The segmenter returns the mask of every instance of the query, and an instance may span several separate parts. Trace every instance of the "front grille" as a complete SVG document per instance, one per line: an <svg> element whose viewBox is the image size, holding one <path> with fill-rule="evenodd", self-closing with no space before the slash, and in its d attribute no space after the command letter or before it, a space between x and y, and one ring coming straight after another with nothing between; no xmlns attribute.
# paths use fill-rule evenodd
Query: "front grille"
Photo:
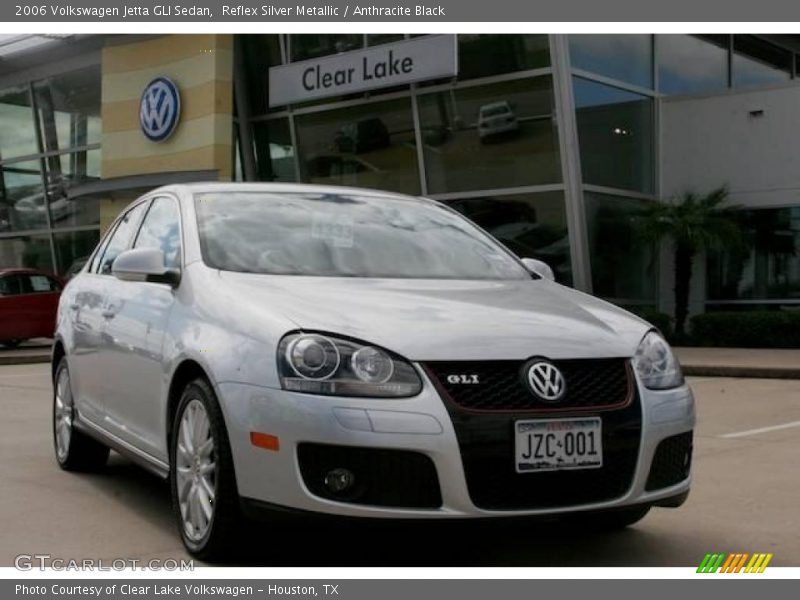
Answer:
<svg viewBox="0 0 800 600"><path fill-rule="evenodd" d="M661 441L655 451L645 488L647 491L651 491L669 487L687 479L690 472L692 451L693 431L669 437Z"/></svg>
<svg viewBox="0 0 800 600"><path fill-rule="evenodd" d="M297 447L300 470L306 487L316 496L341 502L387 507L408 508L440 508L442 503L440 488L435 466L429 456L411 451L382 449L303 443ZM353 485L347 489L333 492L326 484L326 475L337 469L345 469L353 474Z"/></svg>
<svg viewBox="0 0 800 600"><path fill-rule="evenodd" d="M595 412L602 420L603 464L602 468L558 471L517 473L515 467L515 447L514 424L516 420L532 418L530 413L478 413L465 410L450 402L446 403L453 422L461 453L469 493L472 501L477 507L488 510L515 510L569 507L611 500L622 496L630 489L637 463L641 433L641 410L638 398L635 393L630 402L621 409ZM576 415L575 411L566 410L559 413L548 414L547 418L568 418ZM590 416L583 411L580 416Z"/></svg>
<svg viewBox="0 0 800 600"><path fill-rule="evenodd" d="M425 369L438 389L447 399L461 408L472 411L546 412L561 411L565 409L589 410L622 408L630 402L634 389L633 376L627 359L621 358L610 359L566 360L551 361L562 373L566 383L565 395L555 405L542 400L532 392L527 383L527 369L533 361L487 361L431 362L425 363Z"/></svg>

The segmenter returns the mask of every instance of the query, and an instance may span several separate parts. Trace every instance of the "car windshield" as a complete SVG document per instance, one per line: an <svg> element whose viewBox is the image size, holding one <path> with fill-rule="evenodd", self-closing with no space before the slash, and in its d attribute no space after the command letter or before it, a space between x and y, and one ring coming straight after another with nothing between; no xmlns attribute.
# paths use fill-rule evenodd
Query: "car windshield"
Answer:
<svg viewBox="0 0 800 600"><path fill-rule="evenodd" d="M463 218L443 207L432 203L389 196L342 193L220 192L197 194L195 201L202 254L206 265L220 270L271 274L379 278L472 279L530 279L526 270L492 239Z"/></svg>

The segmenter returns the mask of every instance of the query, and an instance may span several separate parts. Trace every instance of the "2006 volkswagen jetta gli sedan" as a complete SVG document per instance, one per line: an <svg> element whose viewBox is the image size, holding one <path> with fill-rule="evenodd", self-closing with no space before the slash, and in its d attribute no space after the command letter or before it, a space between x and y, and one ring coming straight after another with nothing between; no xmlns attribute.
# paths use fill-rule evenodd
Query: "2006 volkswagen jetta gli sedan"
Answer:
<svg viewBox="0 0 800 600"><path fill-rule="evenodd" d="M641 519L651 506L679 506L689 492L694 400L668 344L648 323L612 305L555 283L546 264L517 258L481 229L445 206L429 200L360 189L274 184L197 184L161 188L132 203L112 225L80 274L73 278L61 296L53 355L55 453L59 464L66 470L92 469L104 464L111 447L171 481L175 517L186 548L201 558L219 557L230 544L240 515L279 508L335 515L399 519L555 516L618 528Z"/></svg>

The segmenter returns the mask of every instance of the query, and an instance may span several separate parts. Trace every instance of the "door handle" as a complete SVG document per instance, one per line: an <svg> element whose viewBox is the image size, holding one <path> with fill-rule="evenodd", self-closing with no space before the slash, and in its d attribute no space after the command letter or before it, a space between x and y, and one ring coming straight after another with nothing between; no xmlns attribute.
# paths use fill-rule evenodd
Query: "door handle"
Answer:
<svg viewBox="0 0 800 600"><path fill-rule="evenodd" d="M69 305L69 309L73 311L77 311L80 307L79 304L75 303L73 303Z"/></svg>
<svg viewBox="0 0 800 600"><path fill-rule="evenodd" d="M101 312L102 317L106 319L111 319L115 317L117 311L116 307L111 307L107 309L106 309Z"/></svg>

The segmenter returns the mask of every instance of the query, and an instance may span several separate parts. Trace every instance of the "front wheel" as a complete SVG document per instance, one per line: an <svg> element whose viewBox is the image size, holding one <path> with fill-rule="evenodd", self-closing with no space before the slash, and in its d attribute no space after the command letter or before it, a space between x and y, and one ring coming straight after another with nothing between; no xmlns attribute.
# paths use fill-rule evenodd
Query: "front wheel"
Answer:
<svg viewBox="0 0 800 600"><path fill-rule="evenodd" d="M170 448L173 509L184 545L195 556L203 560L219 560L233 550L240 518L238 493L229 442L221 411L212 388L205 379L197 379L185 387L176 412Z"/></svg>

